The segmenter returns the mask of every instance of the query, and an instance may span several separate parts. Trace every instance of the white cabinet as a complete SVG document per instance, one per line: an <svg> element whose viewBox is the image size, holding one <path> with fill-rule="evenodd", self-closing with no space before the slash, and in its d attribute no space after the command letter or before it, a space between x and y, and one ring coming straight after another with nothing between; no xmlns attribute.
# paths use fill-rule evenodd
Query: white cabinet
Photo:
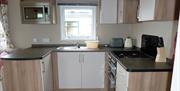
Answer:
<svg viewBox="0 0 180 91"><path fill-rule="evenodd" d="M104 71L105 57L105 53L103 52L59 52L58 55L58 71L59 85L59 89L65 89L82 88L104 88Z"/></svg>
<svg viewBox="0 0 180 91"><path fill-rule="evenodd" d="M110 24L110 23L114 24L112 23L116 24L117 22L117 0L101 0L100 4L101 4L100 8L101 6L100 11L101 9L100 14L100 23L103 24Z"/></svg>
<svg viewBox="0 0 180 91"><path fill-rule="evenodd" d="M122 67L120 64L117 64L117 73L116 78L117 76L116 81L116 91L129 91L127 90L128 88L128 80L129 76L128 78L129 74L128 76L129 73L123 68Z"/></svg>
<svg viewBox="0 0 180 91"><path fill-rule="evenodd" d="M44 58L41 60L42 73L42 77L43 81L42 79L43 83L43 91L52 91L53 89L52 73L52 66L51 57L49 54L48 56Z"/></svg>
<svg viewBox="0 0 180 91"><path fill-rule="evenodd" d="M82 66L80 62L78 61L80 61L79 58L80 57L79 52L59 52L58 55L58 68L59 84L59 88L81 88L81 68Z"/></svg>
<svg viewBox="0 0 180 91"><path fill-rule="evenodd" d="M82 66L82 88L104 88L104 65L105 55L104 53L96 52L86 52L82 54L84 56L83 60L84 59Z"/></svg>

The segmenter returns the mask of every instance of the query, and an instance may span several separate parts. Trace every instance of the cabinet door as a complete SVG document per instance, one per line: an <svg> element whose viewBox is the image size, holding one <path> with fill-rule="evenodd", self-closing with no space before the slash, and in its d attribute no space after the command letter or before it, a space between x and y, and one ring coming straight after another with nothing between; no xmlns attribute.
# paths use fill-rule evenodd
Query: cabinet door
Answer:
<svg viewBox="0 0 180 91"><path fill-rule="evenodd" d="M59 87L60 89L64 89L69 88L67 89L74 88L81 88L81 63L79 61L79 53L77 52L59 52L58 55L58 71Z"/></svg>
<svg viewBox="0 0 180 91"><path fill-rule="evenodd" d="M118 0L118 23L137 23L137 16L138 4L138 0Z"/></svg>
<svg viewBox="0 0 180 91"><path fill-rule="evenodd" d="M100 14L101 12L100 17L100 23L102 24L117 23L117 0L101 0L101 10Z"/></svg>
<svg viewBox="0 0 180 91"><path fill-rule="evenodd" d="M104 88L104 74L105 58L105 53L103 52L84 52L86 53L82 53L82 54L84 58L83 58L84 60L82 64L82 88Z"/></svg>
<svg viewBox="0 0 180 91"><path fill-rule="evenodd" d="M156 0L140 0L139 7L139 11L138 20L140 21L153 20L154 20L155 10L155 4Z"/></svg>
<svg viewBox="0 0 180 91"><path fill-rule="evenodd" d="M124 70L120 64L117 64L117 68L116 81L116 91L129 91L127 90L128 86L128 80L129 76L128 78L128 72L125 71L127 70Z"/></svg>
<svg viewBox="0 0 180 91"><path fill-rule="evenodd" d="M42 79L43 83L43 88L44 90L42 91L53 91L53 87L52 76L52 69L51 58L49 54L48 56L44 58L41 60L42 66L41 65L42 69L42 75L43 81Z"/></svg>
<svg viewBox="0 0 180 91"><path fill-rule="evenodd" d="M31 60L21 61L17 60L19 61L13 60L15 61L4 61L4 87L5 91L43 91L42 80L41 64L40 60Z"/></svg>

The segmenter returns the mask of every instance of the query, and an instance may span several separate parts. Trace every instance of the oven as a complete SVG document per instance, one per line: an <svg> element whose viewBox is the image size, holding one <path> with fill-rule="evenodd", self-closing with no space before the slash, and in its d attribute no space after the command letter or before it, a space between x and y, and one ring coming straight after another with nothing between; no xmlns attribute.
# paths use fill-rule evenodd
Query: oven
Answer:
<svg viewBox="0 0 180 91"><path fill-rule="evenodd" d="M116 60L110 52L106 54L106 63L105 67L106 65L105 69L106 67L105 72L105 80L106 82L105 83L106 91L115 91L116 83L116 69L117 61Z"/></svg>

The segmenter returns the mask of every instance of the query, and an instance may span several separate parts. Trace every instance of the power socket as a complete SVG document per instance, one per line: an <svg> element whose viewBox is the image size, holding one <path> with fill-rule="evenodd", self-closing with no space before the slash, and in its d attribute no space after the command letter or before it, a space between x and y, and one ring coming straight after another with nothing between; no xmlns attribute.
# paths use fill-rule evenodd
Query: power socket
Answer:
<svg viewBox="0 0 180 91"><path fill-rule="evenodd" d="M33 38L32 42L35 43L39 42L38 41L37 38Z"/></svg>
<svg viewBox="0 0 180 91"><path fill-rule="evenodd" d="M50 38L42 38L42 42L45 43L49 43L50 42Z"/></svg>

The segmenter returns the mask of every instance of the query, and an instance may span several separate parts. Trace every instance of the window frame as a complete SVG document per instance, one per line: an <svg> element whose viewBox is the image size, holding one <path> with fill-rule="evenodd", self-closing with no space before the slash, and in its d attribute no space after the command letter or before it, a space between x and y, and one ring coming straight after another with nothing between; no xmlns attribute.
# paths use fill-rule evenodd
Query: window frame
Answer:
<svg viewBox="0 0 180 91"><path fill-rule="evenodd" d="M60 31L61 35L60 33L61 37L60 40L64 41L68 41L69 39L69 41L84 40L82 41L87 40L96 40L96 8L98 7L91 5L61 5L59 6L60 12ZM93 15L92 13L93 17L93 20L92 18L93 23L92 28L92 36L88 38L82 37L74 38L76 37L67 38L67 36L65 34L65 29L64 31L65 27L64 24L65 26L65 17L64 10L66 9L92 9L93 13L92 11Z"/></svg>

